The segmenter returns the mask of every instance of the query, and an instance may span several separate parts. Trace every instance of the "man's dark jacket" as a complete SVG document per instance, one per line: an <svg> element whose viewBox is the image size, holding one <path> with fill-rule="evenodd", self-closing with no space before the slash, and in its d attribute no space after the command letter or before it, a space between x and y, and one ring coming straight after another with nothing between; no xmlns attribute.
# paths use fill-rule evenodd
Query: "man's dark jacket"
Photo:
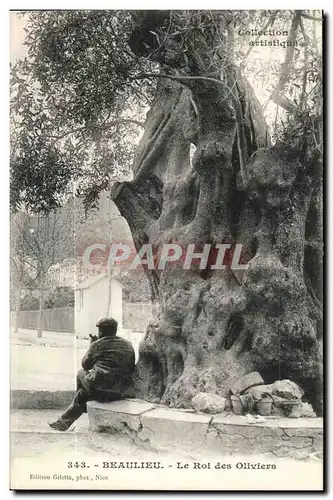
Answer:
<svg viewBox="0 0 333 500"><path fill-rule="evenodd" d="M114 392L122 394L130 384L132 379L131 376L134 370L135 364L135 355L132 343L118 336L105 336L93 342L82 360L82 368L89 372L85 379L91 390L106 391Z"/></svg>

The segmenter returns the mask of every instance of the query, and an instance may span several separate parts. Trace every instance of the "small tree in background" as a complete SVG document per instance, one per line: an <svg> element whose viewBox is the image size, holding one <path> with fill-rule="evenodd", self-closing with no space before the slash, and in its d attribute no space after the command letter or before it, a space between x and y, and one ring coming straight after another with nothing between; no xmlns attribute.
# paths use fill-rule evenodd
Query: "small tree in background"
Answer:
<svg viewBox="0 0 333 500"><path fill-rule="evenodd" d="M67 205L63 210L52 211L47 214L37 214L37 216L30 216L22 211L12 218L12 232L15 236L16 244L11 253L12 259L13 271L16 270L15 262L20 263L19 269L30 269L30 286L33 282L38 291L39 301L39 312L37 332L37 338L42 336L43 315L44 307L45 295L47 291L47 272L50 267L59 260L59 256L63 256L67 248L72 245L74 231L71 211Z"/></svg>

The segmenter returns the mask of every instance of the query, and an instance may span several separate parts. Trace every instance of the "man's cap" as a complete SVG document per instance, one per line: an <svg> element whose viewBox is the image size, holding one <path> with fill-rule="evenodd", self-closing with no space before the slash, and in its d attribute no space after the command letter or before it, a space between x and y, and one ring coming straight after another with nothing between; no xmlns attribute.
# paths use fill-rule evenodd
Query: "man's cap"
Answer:
<svg viewBox="0 0 333 500"><path fill-rule="evenodd" d="M111 318L102 318L96 323L96 327L98 328L103 327L101 328L105 327L114 328L115 322L115 320Z"/></svg>

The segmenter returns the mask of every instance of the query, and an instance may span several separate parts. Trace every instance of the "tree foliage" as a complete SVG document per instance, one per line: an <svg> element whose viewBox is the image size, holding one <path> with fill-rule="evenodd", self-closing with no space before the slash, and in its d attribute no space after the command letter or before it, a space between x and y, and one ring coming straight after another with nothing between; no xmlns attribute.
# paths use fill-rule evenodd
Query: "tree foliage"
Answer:
<svg viewBox="0 0 333 500"><path fill-rule="evenodd" d="M87 206L92 205L100 192L107 187L110 179L120 173L128 174L138 136L142 127L142 115L151 95L150 86L130 79L130 72L143 65L148 68L149 64L140 62L130 51L127 42L132 25L131 15L125 11L37 11L27 13L26 36L25 43L28 47L28 56L23 60L19 60L11 69L11 83L12 95L11 106L12 126L11 185L11 204L14 209L24 206L36 212L51 210L59 206L73 189L73 180L78 194L85 196Z"/></svg>
<svg viewBox="0 0 333 500"><path fill-rule="evenodd" d="M75 303L75 291L71 288L61 287L57 287L48 297L45 301L44 305L46 309L63 308L67 308L74 307Z"/></svg>

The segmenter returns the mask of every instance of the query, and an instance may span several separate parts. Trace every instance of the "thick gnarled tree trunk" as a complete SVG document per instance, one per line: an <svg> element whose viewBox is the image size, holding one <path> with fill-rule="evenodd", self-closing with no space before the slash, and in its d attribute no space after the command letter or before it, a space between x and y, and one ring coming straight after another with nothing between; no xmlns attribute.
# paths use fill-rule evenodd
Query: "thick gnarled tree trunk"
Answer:
<svg viewBox="0 0 333 500"><path fill-rule="evenodd" d="M201 270L194 265L188 270L173 266L163 271L147 270L153 300L156 306L154 322L149 326L140 348L140 357L136 372L136 389L144 399L160 401L174 407L190 407L192 397L200 391L217 393L226 396L232 383L247 373L257 369L267 383L287 377L300 384L319 414L321 410L321 376L319 344L321 325L321 219L322 215L321 180L317 168L310 170L300 163L299 156L282 145L271 146L260 106L248 84L244 82L224 52L224 74L221 80L221 65L210 61L208 48L215 40L193 40L190 56L185 64L176 41L166 39L164 48L161 72L175 78L159 78L155 99L146 121L145 132L140 143L132 182L115 186L114 200L129 224L137 248L148 242L159 248L163 243L178 242L181 246L240 242L246 250L248 265L246 271L218 270ZM190 162L190 143L196 146L194 157ZM210 79L206 78L208 61L210 65Z"/></svg>

